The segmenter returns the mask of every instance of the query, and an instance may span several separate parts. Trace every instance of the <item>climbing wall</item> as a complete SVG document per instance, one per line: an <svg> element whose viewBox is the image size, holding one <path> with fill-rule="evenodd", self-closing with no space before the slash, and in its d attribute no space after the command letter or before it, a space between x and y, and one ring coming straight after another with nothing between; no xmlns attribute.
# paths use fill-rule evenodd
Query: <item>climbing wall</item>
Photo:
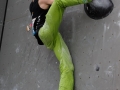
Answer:
<svg viewBox="0 0 120 90"><path fill-rule="evenodd" d="M75 75L75 83L74 90L120 90L120 11L119 0L113 0L114 6L115 6L113 12L107 17L103 19L99 20L94 20L89 18L84 11L83 6L84 5L80 5L67 8L65 11L62 22L60 27L60 31L70 51L73 61L75 68L74 77ZM53 52L49 50L44 46L39 46L36 41L36 40L32 35L32 31L26 31L26 27L31 21L31 17L29 12L29 8L30 0L9 0L8 5L4 31L2 45L0 53L0 90L58 90L59 78L59 63L56 58Z"/></svg>

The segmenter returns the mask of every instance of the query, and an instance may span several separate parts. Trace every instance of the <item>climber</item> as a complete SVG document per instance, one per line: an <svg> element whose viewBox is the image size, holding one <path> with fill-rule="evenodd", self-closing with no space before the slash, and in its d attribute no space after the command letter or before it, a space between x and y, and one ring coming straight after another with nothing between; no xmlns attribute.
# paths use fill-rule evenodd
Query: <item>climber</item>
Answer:
<svg viewBox="0 0 120 90"><path fill-rule="evenodd" d="M74 71L74 67L73 65L71 56L67 46L62 38L61 34L59 32L59 28L62 18L65 8L70 6L82 4L88 4L85 6L85 10L88 16L92 18L98 19L105 17L110 13L112 9L113 8L109 8L113 5L109 3L111 3L110 1L112 0L93 0L93 3L92 0L53 0L33 0L30 5L30 10L32 17L33 34L36 38L38 41L38 42L40 45L43 44L49 49L53 50L56 56L60 63L60 75L59 90L73 90L74 84L74 74L73 76ZM96 16L98 17L94 16L99 14L95 14L93 17L94 12L98 11L99 8L99 11L101 12L99 12L101 16ZM105 11L107 11L105 14L104 13ZM95 6L96 8L96 9L94 8ZM95 10L92 10L93 8ZM103 12L103 14L101 14L102 12ZM100 7L98 8L96 7ZM90 13L89 11L90 9ZM108 14L106 14L107 12ZM110 12L109 10L110 9ZM92 14L91 12L92 11Z"/></svg>

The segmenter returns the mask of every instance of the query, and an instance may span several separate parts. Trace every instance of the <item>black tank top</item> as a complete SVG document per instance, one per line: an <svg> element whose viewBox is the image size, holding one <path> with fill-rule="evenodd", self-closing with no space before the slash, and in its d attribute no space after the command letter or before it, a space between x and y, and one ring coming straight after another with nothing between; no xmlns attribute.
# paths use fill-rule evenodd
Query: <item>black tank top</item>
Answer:
<svg viewBox="0 0 120 90"><path fill-rule="evenodd" d="M43 25L45 21L46 16L45 18L45 16L48 11L49 7L48 9L44 9L40 8L39 3L38 5L38 0L33 0L35 1L30 3L30 7L29 7L31 15L32 15L32 19L36 18L36 19L33 26L34 26L35 31L36 30L40 29Z"/></svg>

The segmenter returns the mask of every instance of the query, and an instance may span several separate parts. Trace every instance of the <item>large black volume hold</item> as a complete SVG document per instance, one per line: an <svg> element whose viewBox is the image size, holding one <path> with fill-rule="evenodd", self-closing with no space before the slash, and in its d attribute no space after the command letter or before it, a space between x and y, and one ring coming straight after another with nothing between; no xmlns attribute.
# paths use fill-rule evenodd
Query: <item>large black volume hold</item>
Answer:
<svg viewBox="0 0 120 90"><path fill-rule="evenodd" d="M110 0L94 0L90 3L84 4L84 9L86 13L90 18L94 19L98 20L96 19L101 19L106 17L107 16L112 12L114 5L112 1Z"/></svg>

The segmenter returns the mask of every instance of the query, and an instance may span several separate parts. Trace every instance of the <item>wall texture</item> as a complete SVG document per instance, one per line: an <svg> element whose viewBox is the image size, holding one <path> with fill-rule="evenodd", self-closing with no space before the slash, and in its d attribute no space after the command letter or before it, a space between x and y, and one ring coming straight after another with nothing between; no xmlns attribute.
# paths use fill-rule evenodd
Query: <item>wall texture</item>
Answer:
<svg viewBox="0 0 120 90"><path fill-rule="evenodd" d="M120 90L120 9L119 0L112 0L115 6L113 12L106 18L99 20L93 20L88 17L85 13L82 5L75 6L67 8L64 14L64 16L60 27L60 31L65 41L68 46L72 56L75 69L74 75L75 75L75 90ZM26 31L26 27L31 21L31 17L29 11L29 6L30 0L9 0L8 4L7 13L4 31L3 37L3 41L1 50L0 55L0 90L58 90L59 78L59 63L56 58L53 52L49 50L44 46L37 45L36 39L32 35L32 31L28 32Z"/></svg>

